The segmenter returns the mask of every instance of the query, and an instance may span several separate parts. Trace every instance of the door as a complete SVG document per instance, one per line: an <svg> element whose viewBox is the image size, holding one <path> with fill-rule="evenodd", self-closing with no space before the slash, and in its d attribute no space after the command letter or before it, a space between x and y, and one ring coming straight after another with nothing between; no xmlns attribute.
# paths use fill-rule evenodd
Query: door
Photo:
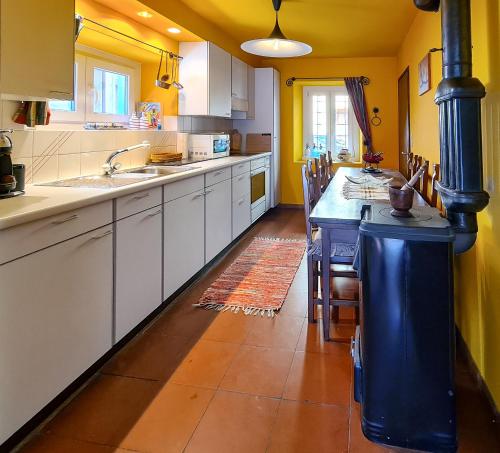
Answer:
<svg viewBox="0 0 500 453"><path fill-rule="evenodd" d="M231 242L232 234L232 228L231 224L232 218L231 207L232 209L231 180L226 180L206 188L205 190L206 194L205 200L206 218L205 255L205 262L208 263Z"/></svg>
<svg viewBox="0 0 500 453"><path fill-rule="evenodd" d="M410 101L409 68L407 68L398 80L398 104L399 138L399 170L403 175L408 176L408 155L410 152L411 147L410 134Z"/></svg>
<svg viewBox="0 0 500 453"><path fill-rule="evenodd" d="M209 103L209 116L231 117L231 55L225 51L211 43L208 44L209 59L209 74L208 81Z"/></svg>
<svg viewBox="0 0 500 453"><path fill-rule="evenodd" d="M115 342L119 341L162 303L162 212L161 205L120 220L116 224L116 262L115 285Z"/></svg>
<svg viewBox="0 0 500 453"><path fill-rule="evenodd" d="M203 267L205 262L205 236L204 191L198 191L165 203L164 208L164 300L169 297Z"/></svg>
<svg viewBox="0 0 500 453"><path fill-rule="evenodd" d="M0 266L1 301L0 306L0 444L18 429L108 351L112 345L113 238L112 227L106 226Z"/></svg>

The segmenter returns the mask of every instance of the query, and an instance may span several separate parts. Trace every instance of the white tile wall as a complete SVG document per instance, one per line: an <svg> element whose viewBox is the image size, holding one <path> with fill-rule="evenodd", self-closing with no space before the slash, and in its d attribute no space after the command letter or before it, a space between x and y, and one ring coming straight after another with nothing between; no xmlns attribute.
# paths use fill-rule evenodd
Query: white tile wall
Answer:
<svg viewBox="0 0 500 453"><path fill-rule="evenodd" d="M177 147L176 142L176 132L158 131L131 131L127 130L109 131L86 131L52 130L38 129L34 130L15 130L12 136L13 146L13 163L23 163L26 167L26 183L38 183L92 174L101 173L104 162L112 151L148 140L154 149L159 147L163 150L169 152L175 152ZM149 156L150 151L143 149L138 149L120 156L117 161L121 163L123 168L139 167L145 164Z"/></svg>

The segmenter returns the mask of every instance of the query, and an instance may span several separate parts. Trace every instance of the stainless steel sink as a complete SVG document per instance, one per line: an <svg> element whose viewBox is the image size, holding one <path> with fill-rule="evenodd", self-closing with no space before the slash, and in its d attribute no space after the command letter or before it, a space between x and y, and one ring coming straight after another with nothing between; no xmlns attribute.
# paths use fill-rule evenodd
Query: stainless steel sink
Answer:
<svg viewBox="0 0 500 453"><path fill-rule="evenodd" d="M146 166L140 168L132 169L110 175L99 175L83 176L64 180L35 184L41 186L64 187L85 188L107 189L111 189L132 184L146 180L185 172L195 169L199 167L168 167Z"/></svg>
<svg viewBox="0 0 500 453"><path fill-rule="evenodd" d="M121 173L117 173L112 175L99 175L85 176L39 184L36 185L43 186L62 187L85 188L110 189L125 186L160 176L161 175Z"/></svg>
<svg viewBox="0 0 500 453"><path fill-rule="evenodd" d="M185 166L154 166L150 165L152 166L147 166L136 169L131 169L126 171L125 173L132 174L136 174L158 176L164 176L181 173L188 171L197 169L199 167Z"/></svg>

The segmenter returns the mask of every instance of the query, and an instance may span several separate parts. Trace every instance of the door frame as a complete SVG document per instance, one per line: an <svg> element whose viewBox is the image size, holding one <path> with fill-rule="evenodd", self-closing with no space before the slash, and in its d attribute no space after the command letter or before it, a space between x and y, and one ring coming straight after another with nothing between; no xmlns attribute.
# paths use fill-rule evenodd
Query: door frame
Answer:
<svg viewBox="0 0 500 453"><path fill-rule="evenodd" d="M411 120L410 116L411 112L410 95L410 66L407 66L400 75L398 79L397 92L398 90L398 167L400 162L402 150L400 148L401 138L400 119L399 112L400 96L400 92L399 88L401 79L406 75L408 80L407 100L408 112L407 128L408 134L408 153L411 153Z"/></svg>

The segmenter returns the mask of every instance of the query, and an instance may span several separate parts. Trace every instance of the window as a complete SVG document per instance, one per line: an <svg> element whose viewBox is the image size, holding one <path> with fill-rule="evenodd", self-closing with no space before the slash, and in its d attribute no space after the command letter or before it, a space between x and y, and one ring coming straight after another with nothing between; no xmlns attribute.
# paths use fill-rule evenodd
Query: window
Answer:
<svg viewBox="0 0 500 453"><path fill-rule="evenodd" d="M53 119L57 122L126 122L133 111L136 100L136 93L139 93L140 79L139 65L134 62L130 62L130 66L122 64L113 63L107 60L89 57L77 54L75 60L75 100L69 101L50 100L49 104L52 111ZM109 59L122 60L111 55Z"/></svg>
<svg viewBox="0 0 500 453"><path fill-rule="evenodd" d="M303 86L303 140L304 158L316 157L331 150L334 160L341 150L347 149L351 156L350 160L358 162L360 155L360 137L361 133L354 114L345 86Z"/></svg>

